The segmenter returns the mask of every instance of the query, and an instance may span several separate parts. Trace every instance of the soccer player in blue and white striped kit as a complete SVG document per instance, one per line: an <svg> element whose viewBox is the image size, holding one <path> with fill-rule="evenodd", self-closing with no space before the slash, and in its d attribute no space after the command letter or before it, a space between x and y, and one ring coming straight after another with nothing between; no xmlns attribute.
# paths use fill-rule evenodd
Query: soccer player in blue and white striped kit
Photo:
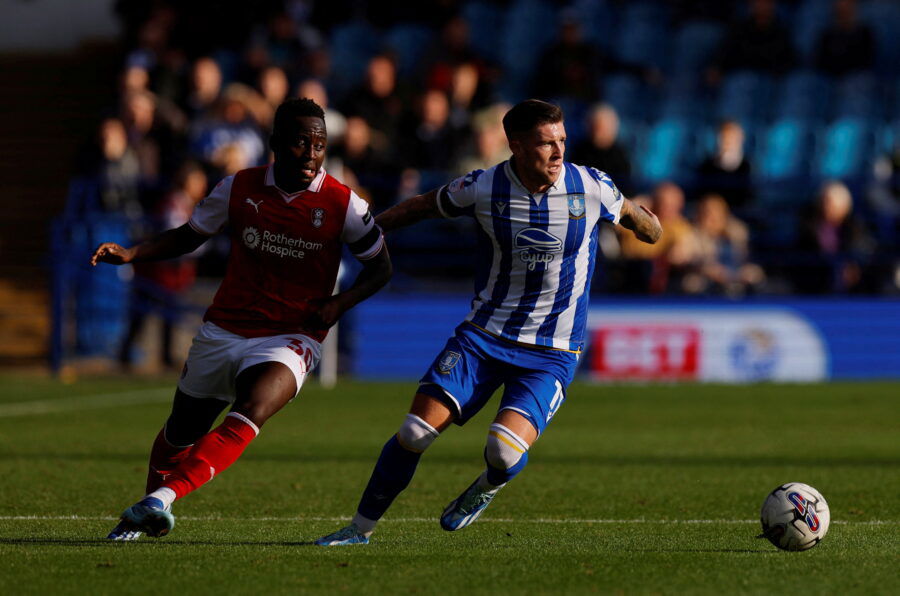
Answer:
<svg viewBox="0 0 900 596"><path fill-rule="evenodd" d="M564 162L566 135L561 109L539 100L528 100L515 105L502 120L513 158L489 169L473 171L443 187L402 202L375 218L385 232L429 218L467 216L478 221L478 254L472 310L422 378L410 410L398 432L386 442L350 525L315 542L323 546L367 543L376 523L410 482L422 453L452 423L463 424L480 410L502 384L504 388L497 415L490 426L484 452L487 468L444 511L439 522L446 531L459 530L476 520L500 489L526 466L529 450L566 398L566 389L573 378L584 343L590 284L598 251L598 225L603 221L629 228L642 242L655 243L663 232L656 215L624 198L609 177L598 170Z"/></svg>

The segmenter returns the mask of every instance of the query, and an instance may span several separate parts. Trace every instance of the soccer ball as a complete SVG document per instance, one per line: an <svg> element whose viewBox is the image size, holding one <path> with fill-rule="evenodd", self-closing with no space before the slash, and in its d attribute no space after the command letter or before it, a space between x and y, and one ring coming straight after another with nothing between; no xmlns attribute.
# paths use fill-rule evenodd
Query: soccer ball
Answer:
<svg viewBox="0 0 900 596"><path fill-rule="evenodd" d="M818 544L828 531L830 520L830 513L827 503L823 497L814 487L798 482L793 482L782 485L771 492L762 505L761 513L762 535L780 549L791 551L800 551L809 549Z"/></svg>

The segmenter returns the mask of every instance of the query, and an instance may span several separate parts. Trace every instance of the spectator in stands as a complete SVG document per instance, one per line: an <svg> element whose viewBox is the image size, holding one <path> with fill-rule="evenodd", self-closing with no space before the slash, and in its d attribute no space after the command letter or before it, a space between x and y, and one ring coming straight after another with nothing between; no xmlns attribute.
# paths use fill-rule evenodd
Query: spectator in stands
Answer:
<svg viewBox="0 0 900 596"><path fill-rule="evenodd" d="M190 144L191 154L209 164L224 165L222 151L227 146L236 145L243 154L245 162L250 165L260 165L267 161L268 153L263 138L263 134L253 117L247 98L256 93L244 85L234 83L229 86L218 103L214 117L196 122L191 132Z"/></svg>
<svg viewBox="0 0 900 596"><path fill-rule="evenodd" d="M631 199L638 204L643 204L657 215L664 231L658 242L652 245L634 241L633 234L619 234L620 256L624 264L620 278L625 292L659 294L678 289L687 266L692 260L695 249L693 228L683 214L685 200L682 188L671 182L665 182L655 187L652 198L639 195Z"/></svg>
<svg viewBox="0 0 900 596"><path fill-rule="evenodd" d="M457 70L464 65L474 68L477 75L477 85L473 91L471 101L476 108L484 106L490 101L491 92L491 81L495 75L494 70L483 57L479 55L471 48L468 23L461 17L457 16L446 22L441 31L441 35L426 52L422 64L423 75L422 79L424 88L438 89L452 95L452 90L455 85L454 79L458 76Z"/></svg>
<svg viewBox="0 0 900 596"><path fill-rule="evenodd" d="M723 74L741 70L748 70L768 74L781 74L793 67L795 60L795 52L788 30L777 20L775 0L749 0L749 18L734 24L725 36L722 47L716 53L714 63L708 73L708 78L711 83L718 84Z"/></svg>
<svg viewBox="0 0 900 596"><path fill-rule="evenodd" d="M701 163L698 169L698 185L700 194L718 194L725 198L731 210L739 210L748 205L752 197L751 165L744 152L745 138L743 127L735 120L726 120L720 124L717 133L716 150Z"/></svg>
<svg viewBox="0 0 900 596"><path fill-rule="evenodd" d="M610 104L597 104L591 111L589 117L589 134L581 141L574 146L571 153L571 160L577 164L593 167L610 175L626 195L630 194L631 164L627 151L618 141L620 122L615 110Z"/></svg>
<svg viewBox="0 0 900 596"><path fill-rule="evenodd" d="M848 188L842 182L832 181L826 183L820 190L812 217L806 218L801 225L800 238L800 248L804 250L809 260L795 280L798 290L807 293L852 292L863 288L865 268L874 248L871 238L863 225L853 214L853 198Z"/></svg>
<svg viewBox="0 0 900 596"><path fill-rule="evenodd" d="M179 360L172 355L172 335L183 309L183 296L192 286L196 277L196 260L189 255L176 260L139 263L134 266L135 274L132 290L129 325L119 352L119 361L124 368L129 369L133 362L133 348L146 320L147 315L154 311L158 313L162 320L160 342L160 362L166 369L173 369ZM196 204L207 195L207 177L200 165L194 162L187 162L177 171L174 189L167 193L151 213L154 226L157 230L173 229L182 225L189 220Z"/></svg>
<svg viewBox="0 0 900 596"><path fill-rule="evenodd" d="M138 160L141 182L147 190L155 187L163 173L163 156L171 156L175 144L170 132L157 118L157 106L155 96L148 91L128 93L122 100L121 119L125 127L129 146L133 148Z"/></svg>
<svg viewBox="0 0 900 596"><path fill-rule="evenodd" d="M820 33L816 48L815 59L816 68L830 75L838 77L852 72L867 71L873 67L875 55L875 38L871 29L865 24L857 20L857 5L855 0L834 0L834 19L831 25Z"/></svg>
<svg viewBox="0 0 900 596"><path fill-rule="evenodd" d="M695 217L695 248L689 274L685 275L682 286L685 292L692 294L724 294L730 296L738 296L757 291L766 279L761 267L749 261L749 232L745 224L730 214L727 202L720 195L710 194L700 198Z"/></svg>
<svg viewBox="0 0 900 596"><path fill-rule="evenodd" d="M311 99L324 109L328 134L329 143L333 145L339 144L343 138L347 124L347 119L343 114L330 106L329 96L325 87L318 79L311 78L303 80L299 83L296 90L295 97L305 97ZM326 165L330 156L326 156ZM338 179L345 179L338 175Z"/></svg>
<svg viewBox="0 0 900 596"><path fill-rule="evenodd" d="M96 176L99 188L100 209L107 213L120 214L133 221L139 220L143 214L141 199L141 177L139 160L135 151L128 143L127 133L123 122L116 118L107 118L101 123L98 133L99 154L96 163L89 166L89 173Z"/></svg>
<svg viewBox="0 0 900 596"><path fill-rule="evenodd" d="M340 159L344 168L350 170L361 186L354 188L361 196L365 196L373 206L373 211L377 212L392 205L397 185L397 170L385 158L385 151L376 144L380 141L373 137L371 129L365 119L359 116L349 116L346 123L346 131L342 140L329 151L333 158Z"/></svg>
<svg viewBox="0 0 900 596"><path fill-rule="evenodd" d="M223 79L221 70L217 62L209 57L203 57L196 60L191 70L190 81L190 91L182 107L190 120L194 121L211 116L222 89Z"/></svg>
<svg viewBox="0 0 900 596"><path fill-rule="evenodd" d="M361 87L351 93L343 112L349 116L361 116L383 139L384 144L388 145L398 138L399 127L403 116L404 104L398 92L396 67L393 61L386 55L377 55L369 61L365 81Z"/></svg>
<svg viewBox="0 0 900 596"><path fill-rule="evenodd" d="M597 96L596 82L600 61L599 52L594 45L585 41L581 22L572 11L564 11L559 26L558 39L543 52L536 71L534 89L538 96L548 98L562 97L587 102L593 101Z"/></svg>
<svg viewBox="0 0 900 596"><path fill-rule="evenodd" d="M498 163L507 160L511 155L505 133L502 124L502 116L512 107L507 104L500 103L481 110L475 114L472 120L472 126L474 133L474 149L462 158L456 170L458 174L479 169L487 169Z"/></svg>
<svg viewBox="0 0 900 596"><path fill-rule="evenodd" d="M401 161L404 165L423 170L447 172L456 162L458 148L463 144L462 133L451 125L449 100L442 91L431 89L422 94L417 103L416 116L407 123L401 137Z"/></svg>
<svg viewBox="0 0 900 596"><path fill-rule="evenodd" d="M287 98L290 90L290 84L288 78L283 69L276 66L270 66L261 71L257 79L257 90L265 101L273 111ZM271 125L270 121L266 126L268 129Z"/></svg>

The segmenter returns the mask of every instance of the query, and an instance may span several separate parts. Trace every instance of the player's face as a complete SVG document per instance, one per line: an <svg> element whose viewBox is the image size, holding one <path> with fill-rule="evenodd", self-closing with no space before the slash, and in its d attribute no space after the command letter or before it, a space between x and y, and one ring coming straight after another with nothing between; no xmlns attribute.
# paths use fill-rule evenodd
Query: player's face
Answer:
<svg viewBox="0 0 900 596"><path fill-rule="evenodd" d="M301 182L308 184L315 178L324 161L327 144L327 134L324 120L316 117L298 117L286 131L278 131L281 141L275 149L276 160L283 162L287 170L295 174Z"/></svg>
<svg viewBox="0 0 900 596"><path fill-rule="evenodd" d="M562 169L565 151L566 133L564 123L560 122L543 124L510 142L510 147L523 180L547 185L555 183L559 176Z"/></svg>

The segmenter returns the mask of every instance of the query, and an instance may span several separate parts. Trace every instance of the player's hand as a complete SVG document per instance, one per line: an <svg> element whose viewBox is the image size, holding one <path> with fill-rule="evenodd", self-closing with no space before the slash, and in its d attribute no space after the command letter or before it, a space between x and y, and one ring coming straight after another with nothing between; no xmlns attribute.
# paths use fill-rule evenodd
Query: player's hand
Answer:
<svg viewBox="0 0 900 596"><path fill-rule="evenodd" d="M96 266L100 262L118 265L130 263L134 257L134 250L123 247L115 243L103 243L96 249L91 257L90 262L91 266Z"/></svg>
<svg viewBox="0 0 900 596"><path fill-rule="evenodd" d="M349 308L344 302L340 294L321 300L318 310L312 314L307 322L308 325L316 329L327 329L336 324L345 311Z"/></svg>

